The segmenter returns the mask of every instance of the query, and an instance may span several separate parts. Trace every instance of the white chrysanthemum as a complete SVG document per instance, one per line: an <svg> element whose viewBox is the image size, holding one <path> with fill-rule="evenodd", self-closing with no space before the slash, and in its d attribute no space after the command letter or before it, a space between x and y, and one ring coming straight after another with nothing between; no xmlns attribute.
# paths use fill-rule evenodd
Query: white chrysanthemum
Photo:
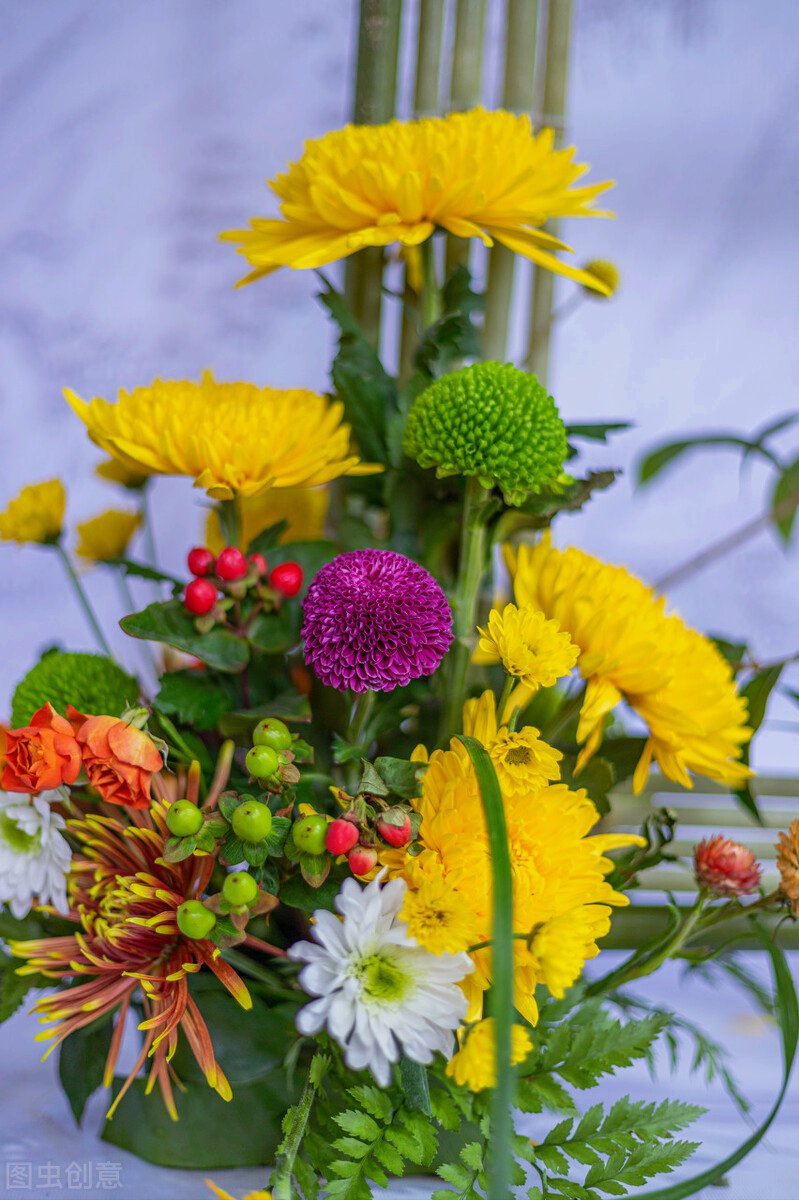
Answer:
<svg viewBox="0 0 799 1200"><path fill-rule="evenodd" d="M430 1063L437 1049L449 1060L454 1048L453 1032L466 1016L467 1002L457 983L474 969L467 953L432 955L407 934L407 923L398 917L407 890L404 880L395 879L381 887L382 874L363 889L353 878L345 881L334 903L344 921L325 910L315 910L312 935L318 944L299 942L289 950L290 957L307 963L298 977L307 993L320 997L299 1011L296 1022L300 1032L311 1036L325 1027L345 1051L345 1061L351 1070L370 1069L381 1087L390 1085L392 1065L401 1055L422 1063Z"/></svg>
<svg viewBox="0 0 799 1200"><path fill-rule="evenodd" d="M51 903L61 912L67 913L66 878L70 870L71 848L59 832L65 828L65 818L52 810L49 802L65 798L61 789L41 793L30 801L0 792L0 903L7 902L14 917L22 918L29 912L35 901L39 904Z"/></svg>

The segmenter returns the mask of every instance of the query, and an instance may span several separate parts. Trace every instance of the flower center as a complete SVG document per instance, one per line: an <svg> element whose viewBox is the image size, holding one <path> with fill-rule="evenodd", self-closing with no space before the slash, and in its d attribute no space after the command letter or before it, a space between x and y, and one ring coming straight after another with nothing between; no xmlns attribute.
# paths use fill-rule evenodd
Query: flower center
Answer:
<svg viewBox="0 0 799 1200"><path fill-rule="evenodd" d="M9 848L18 853L28 853L40 847L40 840L38 833L30 834L23 831L14 819L5 814L0 814L0 838Z"/></svg>
<svg viewBox="0 0 799 1200"><path fill-rule="evenodd" d="M506 764L510 766L527 765L531 762L532 758L531 750L526 746L515 746L504 755Z"/></svg>
<svg viewBox="0 0 799 1200"><path fill-rule="evenodd" d="M383 1003L400 1003L406 997L412 986L412 979L391 958L378 954L373 954L361 959L355 968L355 974L362 984L363 998Z"/></svg>

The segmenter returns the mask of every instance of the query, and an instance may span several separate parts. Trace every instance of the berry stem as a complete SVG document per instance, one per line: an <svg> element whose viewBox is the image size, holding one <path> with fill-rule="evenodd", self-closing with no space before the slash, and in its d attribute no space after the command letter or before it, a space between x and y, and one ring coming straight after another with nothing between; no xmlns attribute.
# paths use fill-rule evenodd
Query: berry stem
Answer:
<svg viewBox="0 0 799 1200"><path fill-rule="evenodd" d="M54 543L55 548L63 564L74 590L80 605L103 654L114 662L114 656L104 635L84 589L61 543Z"/></svg>
<svg viewBox="0 0 799 1200"><path fill-rule="evenodd" d="M215 771L204 809L208 812L214 809L222 792L227 784L232 766L235 747L235 743L231 738L222 743L218 757Z"/></svg>
<svg viewBox="0 0 799 1200"><path fill-rule="evenodd" d="M452 602L455 640L448 654L449 668L446 683L446 701L443 706L439 740L444 742L456 731L461 728L463 703L465 699L478 597L483 578L486 550L486 526L484 508L488 493L475 476L467 479L462 520L458 578Z"/></svg>

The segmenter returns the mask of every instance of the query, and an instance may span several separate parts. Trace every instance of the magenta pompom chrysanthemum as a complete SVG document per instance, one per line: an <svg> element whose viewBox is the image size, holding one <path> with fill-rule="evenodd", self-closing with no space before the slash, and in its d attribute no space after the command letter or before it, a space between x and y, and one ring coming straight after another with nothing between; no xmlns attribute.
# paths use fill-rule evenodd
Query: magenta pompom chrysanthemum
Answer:
<svg viewBox="0 0 799 1200"><path fill-rule="evenodd" d="M316 573L303 603L305 659L322 683L340 690L350 688L358 694L371 690L387 691L434 671L452 642L452 619L449 604L440 586L424 568L397 552L365 548L340 555Z"/></svg>

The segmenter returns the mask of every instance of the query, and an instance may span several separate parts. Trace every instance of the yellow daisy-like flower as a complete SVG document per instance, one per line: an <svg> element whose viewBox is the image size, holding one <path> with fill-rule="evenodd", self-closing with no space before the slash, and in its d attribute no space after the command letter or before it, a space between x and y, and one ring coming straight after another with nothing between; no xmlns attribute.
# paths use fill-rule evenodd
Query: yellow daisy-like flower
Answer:
<svg viewBox="0 0 799 1200"><path fill-rule="evenodd" d="M495 1023L493 1018L487 1018L480 1021L469 1031L463 1044L447 1064L446 1074L454 1079L457 1085L468 1087L474 1093L497 1084ZM511 1065L517 1065L525 1060L532 1049L532 1040L526 1028L518 1024L513 1024L511 1034Z"/></svg>
<svg viewBox="0 0 799 1200"><path fill-rule="evenodd" d="M85 425L92 440L130 469L152 474L186 475L215 499L231 499L236 493L246 497L262 496L273 487L316 487L344 474L369 474L383 469L378 465L362 463L350 448L350 426L342 422L343 405L309 391L260 388L248 383L217 383L207 371L201 383L156 380L151 386L120 393L117 405L95 398L88 405L67 389L65 396Z"/></svg>
<svg viewBox="0 0 799 1200"><path fill-rule="evenodd" d="M237 496L236 505L240 533L239 547L243 552L261 532L280 521L288 520L288 527L280 538L280 543L314 540L321 538L330 500L328 488L274 488L262 496L249 498ZM227 544L222 536L218 513L212 508L208 513L205 530L205 543L216 556Z"/></svg>
<svg viewBox="0 0 799 1200"><path fill-rule="evenodd" d="M0 540L15 541L20 544L51 544L57 542L61 536L66 500L64 488L59 480L51 480L24 487L16 498L10 501L5 510L0 513Z"/></svg>
<svg viewBox="0 0 799 1200"><path fill-rule="evenodd" d="M108 510L95 518L77 526L76 531L80 539L76 547L76 555L91 562L104 562L123 557L131 538L142 521L141 513L117 510Z"/></svg>
<svg viewBox="0 0 799 1200"><path fill-rule="evenodd" d="M799 917L799 819L792 821L787 834L780 832L778 842L774 847L778 851L777 864L781 876L780 887L792 902L795 911Z"/></svg>
<svg viewBox="0 0 799 1200"><path fill-rule="evenodd" d="M302 159L268 184L281 203L281 218L253 218L249 229L226 231L220 238L240 244L239 251L255 269L240 282L249 283L282 267L317 268L351 255L364 247L399 243L406 248L417 247L439 228L459 237L481 239L488 247L497 241L546 268L602 292L609 291L605 282L587 271L566 265L551 252L571 249L540 228L551 217L611 215L589 207L594 198L612 184L571 187L587 168L572 161L574 149L553 150L553 129L544 129L533 137L530 118L503 111L488 112L480 108L467 112L375 126L348 126L305 144Z"/></svg>
<svg viewBox="0 0 799 1200"><path fill-rule="evenodd" d="M458 893L445 879L441 864L428 858L423 864L411 859L407 868L408 876L413 878L414 889L407 891L401 916L408 924L408 933L433 954L454 953L466 950L479 940L474 913L464 905Z"/></svg>
<svg viewBox="0 0 799 1200"><path fill-rule="evenodd" d="M596 940L606 935L610 927L609 910L594 905L574 909L550 920L538 931L533 939L531 949L542 973L546 987L557 998L561 998L581 972L584 962L598 954Z"/></svg>
<svg viewBox="0 0 799 1200"><path fill-rule="evenodd" d="M206 1179L204 1184L221 1200L237 1200L231 1194L220 1188L210 1180ZM241 1200L272 1200L272 1193L268 1190L261 1189L246 1194Z"/></svg>
<svg viewBox="0 0 799 1200"><path fill-rule="evenodd" d="M519 608L509 602L502 610L492 609L486 629L478 627L480 638L473 661L485 663L500 662L505 672L519 679L532 693L541 687L550 687L560 678L568 674L576 663L580 652L567 633L561 631L558 621L549 619L532 605L523 605Z"/></svg>
<svg viewBox="0 0 799 1200"><path fill-rule="evenodd" d="M584 930L607 931L608 905L627 905L627 897L613 890L604 877L614 866L603 852L617 846L645 844L637 835L588 835L599 816L584 790L573 792L560 783L523 792L508 792L502 784L513 878L513 933L528 934L551 921L577 911ZM465 747L454 741L450 750L434 751L422 780L422 796L412 802L421 815L421 853L411 858L404 849L383 851L380 858L391 876L402 876L410 893L422 892L419 902L406 896L405 904L409 913L425 904L424 879L441 879L449 903L452 893L473 918L476 935L469 945L490 941L492 934L492 876L491 857L479 785ZM594 941L583 938L583 960L575 957L574 937L568 938L559 952L556 938L551 946L544 941L541 960L523 938L514 940L515 1007L533 1024L538 1016L533 992L537 983L552 980L558 988L576 981L584 960L598 953ZM476 971L461 982L470 1004L470 1020L482 1017L483 995L491 980L491 949L487 947L471 954ZM431 937L430 949L439 944L440 927L419 921L414 934L422 945Z"/></svg>
<svg viewBox="0 0 799 1200"><path fill-rule="evenodd" d="M132 491L140 491L149 481L150 476L140 470L131 468L119 460L112 457L96 466L95 472L97 476L107 482L118 484Z"/></svg>
<svg viewBox="0 0 799 1200"><path fill-rule="evenodd" d="M665 614L665 598L656 599L652 591L623 568L611 566L572 547L562 552L553 548L547 535L534 547L504 548L518 604L532 604L550 618L556 618L580 649L579 669L587 684L577 736L585 745L577 764L583 766L601 744L606 716L624 698L648 724L650 735L632 780L636 794L643 790L653 758L665 776L691 789L690 771L738 788L754 773L738 759L742 746L751 738L745 699L737 693L730 666L709 639L687 627L679 617Z"/></svg>
<svg viewBox="0 0 799 1200"><path fill-rule="evenodd" d="M560 764L563 754L542 740L539 731L531 725L513 732L498 724L494 693L487 689L481 697L468 700L463 709L463 731L481 742L487 749L494 765L504 794L528 794L535 789L560 778Z"/></svg>

